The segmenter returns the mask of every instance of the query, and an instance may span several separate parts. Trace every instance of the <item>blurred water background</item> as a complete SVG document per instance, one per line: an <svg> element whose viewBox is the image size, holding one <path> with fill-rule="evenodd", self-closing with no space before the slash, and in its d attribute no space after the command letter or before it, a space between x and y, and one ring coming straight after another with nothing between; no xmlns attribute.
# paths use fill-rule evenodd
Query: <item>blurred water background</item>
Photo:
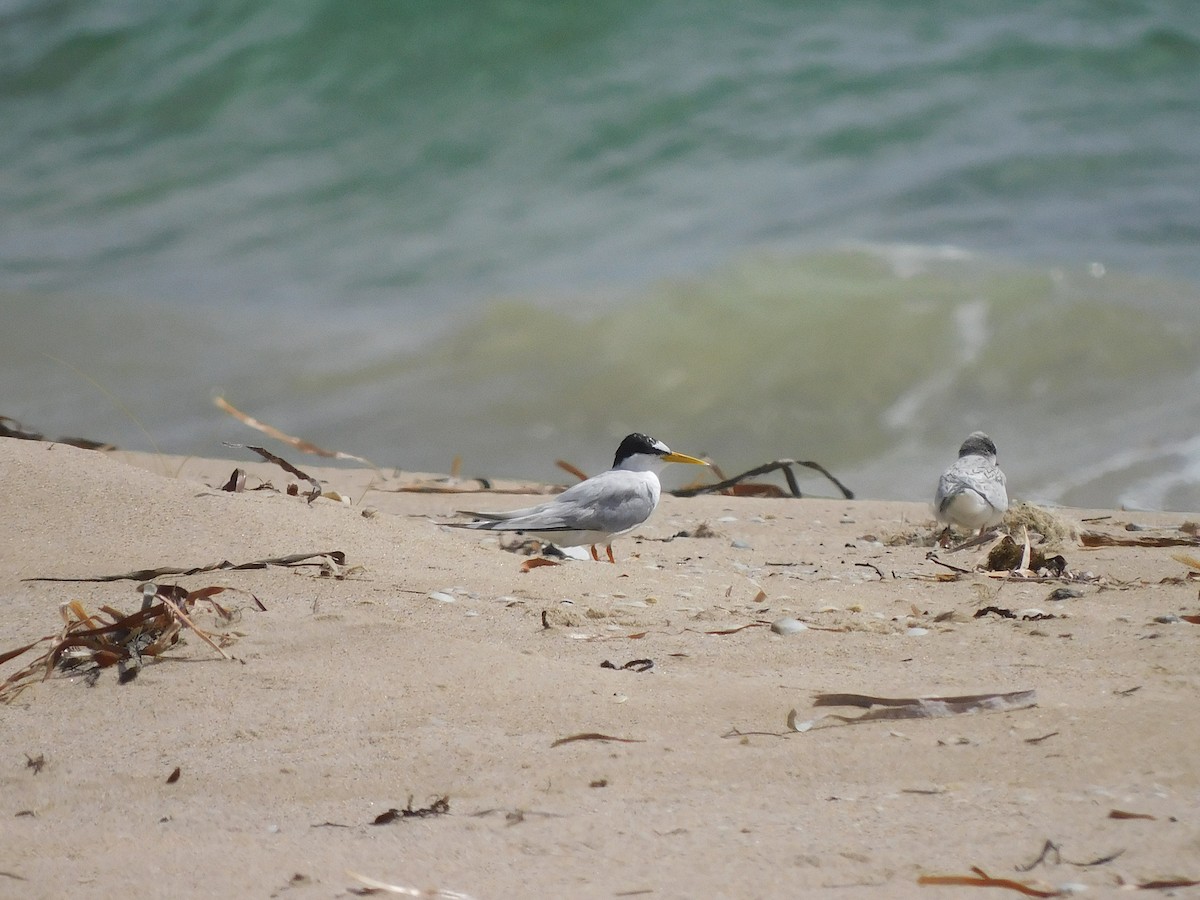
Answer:
<svg viewBox="0 0 1200 900"><path fill-rule="evenodd" d="M926 499L966 433L981 427L996 439L1014 496L1073 505L1200 509L1200 22L1193 0L1099 0L998 4L981 0L848 0L839 3L484 0L467 4L390 0L175 0L0 0L0 411L37 430L183 454L229 455L221 442L262 440L211 405L216 394L279 428L392 467L445 472L458 454L467 474L559 479L556 457L597 472L626 432L643 429L685 452L710 454L730 473L780 456L819 460L866 498Z"/></svg>

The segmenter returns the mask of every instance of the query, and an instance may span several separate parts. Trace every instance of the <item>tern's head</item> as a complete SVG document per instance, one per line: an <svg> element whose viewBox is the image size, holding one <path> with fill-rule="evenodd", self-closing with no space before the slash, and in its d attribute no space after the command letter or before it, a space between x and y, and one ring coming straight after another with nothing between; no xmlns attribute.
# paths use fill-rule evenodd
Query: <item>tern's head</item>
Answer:
<svg viewBox="0 0 1200 900"><path fill-rule="evenodd" d="M997 451L995 443L982 431L975 431L962 444L959 451L959 458L974 455L986 457L995 462Z"/></svg>
<svg viewBox="0 0 1200 900"><path fill-rule="evenodd" d="M703 465L709 465L705 461L683 454L674 452L664 443L639 432L626 436L615 453L613 468L635 471L658 471L667 463L676 462Z"/></svg>

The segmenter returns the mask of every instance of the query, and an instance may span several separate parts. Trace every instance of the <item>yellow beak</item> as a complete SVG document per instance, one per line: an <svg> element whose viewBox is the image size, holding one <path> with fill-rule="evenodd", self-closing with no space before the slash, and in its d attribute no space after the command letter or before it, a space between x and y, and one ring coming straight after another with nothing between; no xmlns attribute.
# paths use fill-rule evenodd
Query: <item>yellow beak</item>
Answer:
<svg viewBox="0 0 1200 900"><path fill-rule="evenodd" d="M709 466L710 462L680 453L672 452L660 458L666 462L702 465Z"/></svg>

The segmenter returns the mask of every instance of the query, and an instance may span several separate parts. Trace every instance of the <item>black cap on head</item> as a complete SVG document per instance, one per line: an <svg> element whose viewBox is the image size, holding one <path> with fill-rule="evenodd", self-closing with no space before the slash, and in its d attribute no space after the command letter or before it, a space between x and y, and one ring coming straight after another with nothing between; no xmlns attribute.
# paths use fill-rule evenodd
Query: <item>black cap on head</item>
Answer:
<svg viewBox="0 0 1200 900"><path fill-rule="evenodd" d="M977 431L968 436L961 446L959 452L959 457L974 455L996 457L997 449L995 444L983 431Z"/></svg>
<svg viewBox="0 0 1200 900"><path fill-rule="evenodd" d="M619 467L622 462L636 454L663 456L671 451L662 442L641 433L633 433L626 436L619 446L615 454L613 468Z"/></svg>

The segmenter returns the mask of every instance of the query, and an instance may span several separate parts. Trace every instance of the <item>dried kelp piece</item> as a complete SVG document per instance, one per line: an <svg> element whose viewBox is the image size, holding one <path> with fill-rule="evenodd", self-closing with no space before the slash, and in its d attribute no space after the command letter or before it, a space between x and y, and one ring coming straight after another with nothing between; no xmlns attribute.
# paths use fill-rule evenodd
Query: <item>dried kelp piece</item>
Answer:
<svg viewBox="0 0 1200 900"><path fill-rule="evenodd" d="M1117 809L1112 809L1108 814L1108 818L1121 820L1142 819L1154 821L1156 817L1150 814L1133 812Z"/></svg>
<svg viewBox="0 0 1200 900"><path fill-rule="evenodd" d="M183 629L188 628L225 659L231 658L211 635L192 621L191 612L199 602L205 602L226 620L231 614L210 598L213 594L233 589L213 586L192 592L175 585L161 586L150 583L140 587L143 599L141 609L128 614L105 604L96 615L88 613L79 601L64 603L60 609L64 624L59 634L28 645L25 650L49 640L51 647L33 662L0 683L0 702L8 702L39 676L45 681L56 670L98 676L103 668L118 666L120 684L134 680L146 657L157 657L176 644Z"/></svg>
<svg viewBox="0 0 1200 900"><path fill-rule="evenodd" d="M519 570L522 573L527 573L536 568L561 565L560 562L542 557L535 557L525 561L520 565Z"/></svg>
<svg viewBox="0 0 1200 900"><path fill-rule="evenodd" d="M648 659L637 659L631 660L620 666L618 666L608 660L604 660L600 665L601 668L620 670L630 670L640 673L648 671L653 668L654 664L653 660Z"/></svg>
<svg viewBox="0 0 1200 900"><path fill-rule="evenodd" d="M1002 618L1011 619L1017 619L1017 614L1008 609L995 606L987 606L977 610L972 617L977 619L989 615L997 615Z"/></svg>
<svg viewBox="0 0 1200 900"><path fill-rule="evenodd" d="M815 695L813 706L850 706L869 709L859 717L830 714L799 723L797 710L790 711L786 722L791 731L804 732L819 727L842 724L857 724L871 721L922 718L936 718L987 712L1019 710L1036 706L1036 691L1024 691L945 697L911 698L890 698L848 693L824 693Z"/></svg>
<svg viewBox="0 0 1200 900"><path fill-rule="evenodd" d="M1200 885L1200 880L1195 880L1183 878L1169 878L1167 879L1159 879L1146 882L1138 883L1136 887L1143 890L1164 890L1185 887L1190 887Z"/></svg>
<svg viewBox="0 0 1200 900"><path fill-rule="evenodd" d="M1120 537L1098 532L1083 532L1080 536L1080 541L1085 548L1110 547L1147 547L1156 548L1185 546L1190 547L1200 546L1200 538L1191 537L1158 536Z"/></svg>
<svg viewBox="0 0 1200 900"><path fill-rule="evenodd" d="M627 743L637 743L646 742L642 739L634 739L618 737L594 732L577 734L555 740L551 745L551 749L565 744L580 741L620 742Z"/></svg>
<svg viewBox="0 0 1200 900"><path fill-rule="evenodd" d="M187 576L210 571L227 570L234 571L260 569L272 566L290 567L311 566L324 566L327 557L339 566L345 566L346 556L345 551L336 550L327 552L296 554L235 564L227 560L208 565L188 568L162 567L113 575L80 577L35 577L22 580L34 582L109 582L123 580L150 581L166 576Z"/></svg>
<svg viewBox="0 0 1200 900"><path fill-rule="evenodd" d="M34 775L40 774L46 763L45 757L43 753L39 753L35 758L26 753L26 768L32 769Z"/></svg>
<svg viewBox="0 0 1200 900"><path fill-rule="evenodd" d="M60 437L56 439L46 438L43 434L27 430L19 421L7 416L0 415L0 437L5 437L24 440L43 441L63 444L89 450L115 450L115 444L76 437Z"/></svg>
<svg viewBox="0 0 1200 900"><path fill-rule="evenodd" d="M1061 892L1055 889L1042 889L1010 879L990 877L980 867L975 866L971 867L972 875L923 875L918 878L918 884L923 885L985 887L997 887L1016 891L1027 896L1045 898L1061 896Z"/></svg>
<svg viewBox="0 0 1200 900"><path fill-rule="evenodd" d="M392 808L380 814L372 821L371 825L380 825L389 824L398 820L413 818L425 818L449 814L449 808L448 796L437 797L428 807L413 809L413 797L409 795L407 806L403 809Z"/></svg>
<svg viewBox="0 0 1200 900"><path fill-rule="evenodd" d="M172 771L166 779L166 784L174 784L181 778L181 768L177 766Z"/></svg>
<svg viewBox="0 0 1200 900"><path fill-rule="evenodd" d="M303 472L286 460L261 447L225 442L225 446L232 448L247 449L257 453L266 460L279 466L288 472L308 482L313 489L308 496L307 501L310 505L322 492L319 480Z"/></svg>
<svg viewBox="0 0 1200 900"><path fill-rule="evenodd" d="M367 459L340 451L332 451L326 450L306 440L289 435L248 415L234 407L223 398L218 396L213 401L217 407L246 425L285 443L302 452L329 458L348 460L362 463L373 468L378 468Z"/></svg>
<svg viewBox="0 0 1200 900"><path fill-rule="evenodd" d="M721 636L732 635L751 628L770 627L772 623L765 621L756 621L750 623L725 629L707 630L701 632L708 635ZM689 628L684 630L693 631L697 630Z"/></svg>
<svg viewBox="0 0 1200 900"><path fill-rule="evenodd" d="M1047 557L1039 550L1031 547L1026 533L1025 542L1019 543L1010 536L1005 536L989 551L984 567L989 572L1014 572L1031 575L1049 574L1054 577L1061 577L1067 572L1067 561L1062 555Z"/></svg>
<svg viewBox="0 0 1200 900"><path fill-rule="evenodd" d="M556 466L562 469L575 477L581 481L587 480L588 476L583 471L571 464L561 459L555 462Z"/></svg>
<svg viewBox="0 0 1200 900"><path fill-rule="evenodd" d="M1077 862L1064 858L1061 854L1061 848L1051 840L1046 840L1038 857L1028 864L1015 866L1016 870L1022 872L1028 872L1050 859L1055 865L1062 864L1071 865L1082 868L1094 867L1111 862L1123 855L1124 849L1118 850L1101 857L1085 862Z"/></svg>
<svg viewBox="0 0 1200 900"><path fill-rule="evenodd" d="M695 485L670 491L673 496L688 497L711 493L727 493L742 482L750 478L776 471L782 471L787 482L792 497L799 498L803 496L800 490L793 467L797 466L812 469L820 473L838 488L844 499L853 499L855 494L818 462L790 459L779 459L753 468L731 478L724 479L714 484Z"/></svg>

